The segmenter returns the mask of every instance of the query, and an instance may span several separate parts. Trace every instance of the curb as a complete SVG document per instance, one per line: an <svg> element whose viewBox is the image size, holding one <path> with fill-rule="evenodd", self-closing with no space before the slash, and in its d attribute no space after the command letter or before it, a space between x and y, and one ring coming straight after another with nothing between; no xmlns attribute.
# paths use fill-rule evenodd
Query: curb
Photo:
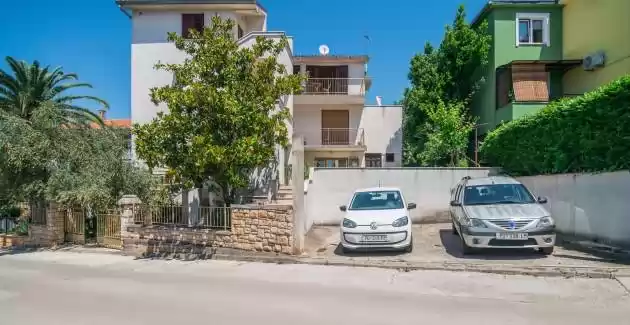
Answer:
<svg viewBox="0 0 630 325"><path fill-rule="evenodd" d="M461 272L471 272L504 275L514 275L544 277L582 278L605 279L616 279L624 277L630 277L630 267L599 267L577 266L527 266L511 264L491 264L447 262L413 262L391 261L368 261L346 260L283 255L231 254L217 253L205 256L181 254L172 255L168 257L162 256L135 256L136 258L145 259L203 260L216 260L250 262L277 264L293 264L348 267L379 268L405 272L425 270ZM106 250L94 248L85 249L74 247L61 247L54 249L16 250L3 252L4 254L21 253L40 251L105 254L111 255L134 256L125 254L121 251L113 250Z"/></svg>
<svg viewBox="0 0 630 325"><path fill-rule="evenodd" d="M563 266L528 266L504 264L496 264L492 265L482 264L429 262L414 262L416 263L384 261L376 263L372 261L352 261L332 260L321 258L314 258L283 256L246 256L215 254L209 259L281 264L298 264L355 267L378 268L396 270L403 272L422 270L435 270L459 272L473 272L506 275L516 275L546 277L583 278L606 279L615 279L619 277L630 277L630 267L613 267L607 268Z"/></svg>

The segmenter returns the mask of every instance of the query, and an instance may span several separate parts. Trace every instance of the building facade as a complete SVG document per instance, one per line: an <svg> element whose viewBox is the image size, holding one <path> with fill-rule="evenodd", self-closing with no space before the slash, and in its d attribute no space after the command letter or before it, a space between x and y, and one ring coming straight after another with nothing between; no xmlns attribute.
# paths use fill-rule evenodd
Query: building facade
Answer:
<svg viewBox="0 0 630 325"><path fill-rule="evenodd" d="M297 135L303 137L305 148L305 164L309 166L332 167L363 167L400 166L402 161L402 106L365 106L365 95L371 84L366 69L368 57L360 55L309 55L299 56L293 54L293 39L282 32L267 31L267 12L256 0L117 0L119 7L132 20L131 72L131 115L133 123L148 123L156 117L158 112L168 110L163 104L156 106L150 100L150 88L173 83L173 77L170 73L153 69L156 62L176 63L184 61L185 54L177 50L167 39L167 32L185 33L191 28L201 29L210 23L211 17L216 16L235 21L234 35L241 47L253 46L257 36L275 39L287 36L290 44L278 57L278 61L286 67L288 73L302 73L307 76L302 92L278 100L291 111L292 119L288 122L289 140ZM289 183L290 150L277 147L277 174L281 183Z"/></svg>
<svg viewBox="0 0 630 325"><path fill-rule="evenodd" d="M583 59L589 57L597 58L603 54L603 64L585 69L581 67L575 68L565 74L563 80L563 88L566 95L579 95L597 88L614 80L624 75L630 74L630 20L626 19L630 11L630 1L608 0L564 0L559 2L564 5L563 10L563 58L568 59Z"/></svg>
<svg viewBox="0 0 630 325"><path fill-rule="evenodd" d="M481 137L501 124L538 111L551 101L564 97L581 95L630 72L630 23L623 18L630 9L630 1L603 0L495 0L487 3L471 23L476 26L487 20L492 40L488 66L479 72L485 77L485 82L473 100L471 111L478 119L478 133ZM602 52L605 57L605 63L588 68L584 61L591 57L597 60Z"/></svg>

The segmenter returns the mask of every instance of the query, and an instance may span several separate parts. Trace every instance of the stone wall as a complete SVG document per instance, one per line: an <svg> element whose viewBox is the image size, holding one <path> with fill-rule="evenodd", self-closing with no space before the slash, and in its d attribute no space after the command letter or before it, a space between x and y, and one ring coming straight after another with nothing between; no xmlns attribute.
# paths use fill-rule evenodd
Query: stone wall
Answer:
<svg viewBox="0 0 630 325"><path fill-rule="evenodd" d="M139 256L148 256L174 254L212 255L219 249L235 249L254 252L271 252L291 255L294 251L293 244L293 210L291 206L233 206L232 211L232 225L231 230L220 230L186 227L129 225L122 231L123 251L127 254Z"/></svg>
<svg viewBox="0 0 630 325"><path fill-rule="evenodd" d="M55 203L49 203L46 209L46 225L39 225L29 224L29 230L28 237L25 238L23 242L23 246L30 247L52 247L63 243L64 239L64 217L63 210L60 210Z"/></svg>

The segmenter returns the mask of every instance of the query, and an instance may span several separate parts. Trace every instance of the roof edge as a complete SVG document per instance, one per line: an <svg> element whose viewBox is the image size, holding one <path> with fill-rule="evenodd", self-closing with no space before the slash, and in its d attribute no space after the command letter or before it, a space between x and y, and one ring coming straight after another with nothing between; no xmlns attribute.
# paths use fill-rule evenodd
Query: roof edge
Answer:
<svg viewBox="0 0 630 325"><path fill-rule="evenodd" d="M559 3L559 0L545 1L539 1L533 0L529 2L503 2L487 1L486 3L473 19L471 20L470 25L474 27L483 21L483 20L491 10L497 7L509 7L517 8L542 7L562 7L563 5Z"/></svg>

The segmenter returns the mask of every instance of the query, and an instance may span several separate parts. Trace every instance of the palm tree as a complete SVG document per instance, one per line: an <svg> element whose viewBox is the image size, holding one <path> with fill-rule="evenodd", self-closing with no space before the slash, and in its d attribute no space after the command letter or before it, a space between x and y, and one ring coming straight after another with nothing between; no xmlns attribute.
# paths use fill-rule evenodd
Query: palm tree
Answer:
<svg viewBox="0 0 630 325"><path fill-rule="evenodd" d="M43 103L50 102L58 109L62 116L64 124L78 125L93 122L103 125L103 121L98 115L86 108L73 104L78 100L88 100L97 102L106 109L110 106L102 99L93 96L69 95L66 91L76 88L92 88L91 84L78 82L71 82L79 79L75 73L66 74L58 67L51 70L50 66L41 67L39 62L35 61L31 64L24 61L18 61L11 57L5 57L12 73L8 73L0 69L0 110L30 121L34 112L40 108Z"/></svg>

